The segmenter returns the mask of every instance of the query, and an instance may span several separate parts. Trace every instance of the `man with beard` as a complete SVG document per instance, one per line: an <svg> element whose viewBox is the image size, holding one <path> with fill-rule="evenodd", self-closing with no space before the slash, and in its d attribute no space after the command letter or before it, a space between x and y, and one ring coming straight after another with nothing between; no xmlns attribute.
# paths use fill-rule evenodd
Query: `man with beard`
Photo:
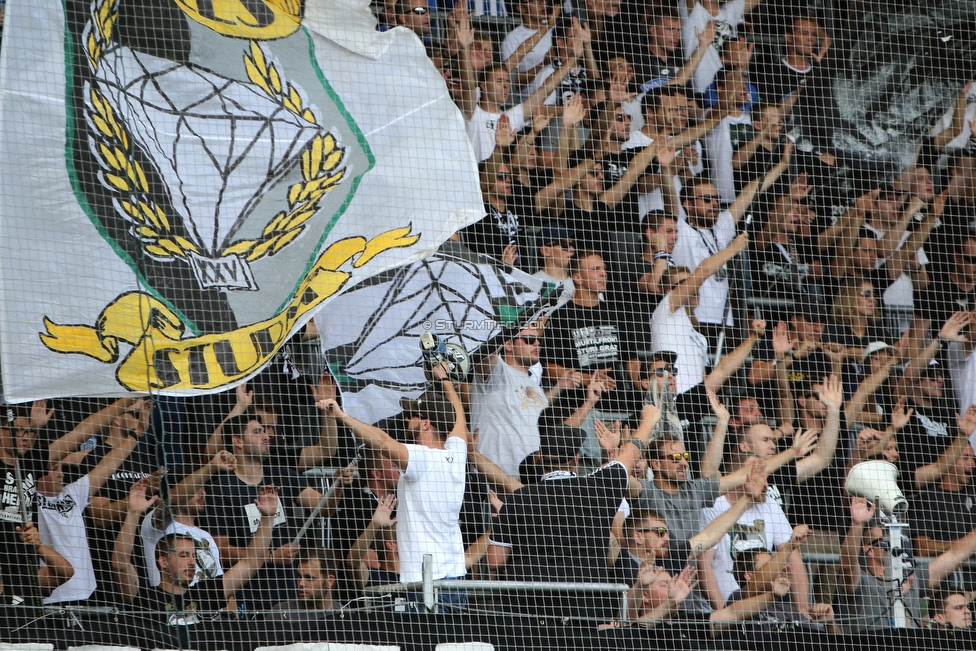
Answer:
<svg viewBox="0 0 976 651"><path fill-rule="evenodd" d="M336 573L327 552L321 549L311 548L302 551L297 562L298 581L297 586L297 599L281 602L275 605L268 619L283 621L304 621L324 618L328 612L339 608L339 601L333 599L332 591L336 581Z"/></svg>

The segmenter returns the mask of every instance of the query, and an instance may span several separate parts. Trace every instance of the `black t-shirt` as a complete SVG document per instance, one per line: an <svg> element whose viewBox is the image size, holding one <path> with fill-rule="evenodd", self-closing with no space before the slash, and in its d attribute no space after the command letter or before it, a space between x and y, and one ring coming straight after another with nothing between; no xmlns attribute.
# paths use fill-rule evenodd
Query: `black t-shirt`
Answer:
<svg viewBox="0 0 976 651"><path fill-rule="evenodd" d="M35 572L39 566L39 560L34 550L23 543L15 528L22 523L19 497L21 493L16 478L15 466L0 460L0 468L3 472L2 510L0 510L0 579L3 585L2 604L10 605L12 599L19 597L24 599L24 604L38 606L40 601L37 597L31 572ZM47 470L47 451L34 448L19 459L20 472L27 516L33 521L36 507L35 501L37 481ZM18 615L11 615L19 619L32 619L37 615L32 612L21 611Z"/></svg>
<svg viewBox="0 0 976 651"><path fill-rule="evenodd" d="M949 542L960 539L976 528L976 491L971 483L960 491L947 491L936 485L920 492L912 508L914 529L913 534L926 536L940 542Z"/></svg>
<svg viewBox="0 0 976 651"><path fill-rule="evenodd" d="M607 209L611 211L607 215L608 221L603 225L604 230L609 231L637 232L640 224L640 217L638 201L639 195L636 181L620 201L612 208ZM615 153L605 153L595 161L602 164L604 183L604 191L608 190L615 186L627 172L633 158L639 153L641 149L630 149ZM652 165L648 165L647 172L652 172Z"/></svg>
<svg viewBox="0 0 976 651"><path fill-rule="evenodd" d="M485 204L486 216L476 223L461 230L460 234L462 243L474 252L486 255L500 261L505 248L513 244L518 245L521 233L520 220L510 207L504 211L500 211L490 204Z"/></svg>
<svg viewBox="0 0 976 651"><path fill-rule="evenodd" d="M809 261L803 254L803 250L797 241L792 239L785 243L774 242L763 247L754 249L751 253L753 292L760 297L788 300L795 300L801 297L810 295Z"/></svg>
<svg viewBox="0 0 976 651"><path fill-rule="evenodd" d="M617 259L611 242L611 229L606 225L617 222L618 216L616 211L610 208L604 203L598 199L593 202L593 210L585 210L574 203L569 204L558 219L573 233L575 245L579 248L585 248L599 252L605 261Z"/></svg>
<svg viewBox="0 0 976 651"><path fill-rule="evenodd" d="M664 85L679 74L684 64L683 60L678 51L663 59L645 50L634 64L635 76L640 92L646 93Z"/></svg>
<svg viewBox="0 0 976 651"><path fill-rule="evenodd" d="M602 301L594 307L579 306L571 301L555 311L550 318L541 356L542 362L557 364L565 368L589 373L608 368L617 381L617 388L613 391L605 393L598 404L601 411L631 412L631 399L626 393L627 380L623 371L623 364L632 356L630 334L618 320L616 311ZM583 401L585 389L566 392L565 400L570 404Z"/></svg>
<svg viewBox="0 0 976 651"><path fill-rule="evenodd" d="M214 536L227 536L231 545L241 548L247 548L260 524L261 516L254 502L258 495L259 486L244 483L233 473L226 473L216 478L208 488L207 502L206 529ZM299 500L300 493L307 488L307 482L291 469L280 467L266 467L261 485L275 485L279 490L278 496L281 507L276 514L270 550L276 549L294 538L306 517ZM268 610L276 603L295 598L294 591L296 575L293 566L280 566L267 563L238 595L239 608L247 610Z"/></svg>
<svg viewBox="0 0 976 651"><path fill-rule="evenodd" d="M777 143L771 151L762 146L757 147L752 158L741 167L733 172L736 194L740 193L745 186L758 177L764 177L766 173L781 161L783 156L781 143ZM784 194L788 191L790 183L789 173L783 173L765 193L767 201L772 197ZM762 201L762 194L756 199Z"/></svg>
<svg viewBox="0 0 976 651"><path fill-rule="evenodd" d="M644 275L653 273L655 263L645 260L642 255L634 260L623 261L614 268L618 270L615 276L621 280L613 289L613 304L627 306L628 320L632 325L636 351L650 351L651 337L650 323L654 311L664 295L649 293L640 289L639 281Z"/></svg>
<svg viewBox="0 0 976 651"><path fill-rule="evenodd" d="M931 320L931 329L937 331L956 311L971 310L976 309L976 286L968 290L961 288L948 277L953 268L951 264L934 269L930 277L930 282L917 302L920 317Z"/></svg>
<svg viewBox="0 0 976 651"><path fill-rule="evenodd" d="M705 386L702 382L675 396L675 406L682 428L686 450L691 453L690 468L694 477L700 477L700 465L707 443L701 424L702 419L712 413L710 404Z"/></svg>
<svg viewBox="0 0 976 651"><path fill-rule="evenodd" d="M751 67L753 73L750 77L758 86L762 102L773 104L778 104L795 92L799 86L806 85L811 76L812 68L804 72L798 71L786 65L782 57L774 55L759 58Z"/></svg>
<svg viewBox="0 0 976 651"><path fill-rule="evenodd" d="M180 595L167 592L157 587L142 586L138 596L133 605L135 610L151 613L145 618L157 626L161 626L168 632L173 631L181 643L181 647L188 648L190 635L187 627L215 619L228 602L223 593L223 578L216 578L199 582Z"/></svg>
<svg viewBox="0 0 976 651"><path fill-rule="evenodd" d="M927 407L920 405L910 397L906 401L906 411L911 408L915 410L908 423L897 435L899 457L898 461L899 483L904 491L909 491L914 481L914 473L918 467L934 463L955 438L957 430L956 415L951 400L946 397L932 400L932 405Z"/></svg>
<svg viewBox="0 0 976 651"><path fill-rule="evenodd" d="M501 510L492 537L493 542L510 547L509 576L510 580L560 582L590 582L609 583L612 579L607 564L610 527L628 485L627 471L622 464L614 462L587 476L577 476L565 473L547 475L539 483L526 486L516 491ZM523 600L521 604L532 612L551 615L612 617L614 610L613 600L583 596L539 595L539 599Z"/></svg>

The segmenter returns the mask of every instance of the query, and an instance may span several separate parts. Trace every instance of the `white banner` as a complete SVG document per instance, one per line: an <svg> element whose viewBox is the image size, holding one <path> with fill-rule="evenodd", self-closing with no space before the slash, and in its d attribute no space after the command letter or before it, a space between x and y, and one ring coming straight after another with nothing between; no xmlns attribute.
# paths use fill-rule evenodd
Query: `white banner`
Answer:
<svg viewBox="0 0 976 651"><path fill-rule="evenodd" d="M229 388L255 374L313 314L345 288L387 269L426 257L452 233L484 215L476 166L460 115L417 36L403 29L374 33L365 4L258 0L230 0L220 3L177 0L147 12L138 0L9 0L0 65L0 327L0 349L5 397L12 401L71 395L115 395L129 391L191 395ZM329 24L345 25L341 37L328 31Z"/></svg>

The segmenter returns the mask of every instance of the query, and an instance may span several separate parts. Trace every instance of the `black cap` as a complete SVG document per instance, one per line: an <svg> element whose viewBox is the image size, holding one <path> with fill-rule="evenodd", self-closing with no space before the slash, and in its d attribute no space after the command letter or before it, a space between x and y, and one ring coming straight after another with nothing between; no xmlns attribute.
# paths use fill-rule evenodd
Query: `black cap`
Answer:
<svg viewBox="0 0 976 651"><path fill-rule="evenodd" d="M572 239L572 234L561 222L555 221L550 221L540 229L537 235L538 246L548 246L550 243L563 240Z"/></svg>
<svg viewBox="0 0 976 651"><path fill-rule="evenodd" d="M578 453L585 438L585 432L579 428L562 425L553 426L541 432L541 451L543 458L543 464L547 467L566 464L573 461Z"/></svg>

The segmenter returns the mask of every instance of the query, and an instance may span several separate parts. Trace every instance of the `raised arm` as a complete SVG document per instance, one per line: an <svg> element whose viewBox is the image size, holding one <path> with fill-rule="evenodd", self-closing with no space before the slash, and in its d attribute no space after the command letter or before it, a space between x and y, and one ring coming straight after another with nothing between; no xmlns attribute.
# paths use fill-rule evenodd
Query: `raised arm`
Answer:
<svg viewBox="0 0 976 651"><path fill-rule="evenodd" d="M949 142L962 133L965 125L965 116L967 105L967 96L974 82L970 79L962 88L957 98L953 113L951 124L949 128L933 137L932 144L935 149L939 150L947 146Z"/></svg>
<svg viewBox="0 0 976 651"><path fill-rule="evenodd" d="M538 108L542 106L547 97L557 89L573 67L577 65L578 60L583 56L582 42L578 39L573 39L573 52L569 60L564 62L562 66L554 71L543 84L522 103L524 119L528 121Z"/></svg>
<svg viewBox="0 0 976 651"><path fill-rule="evenodd" d="M261 516L260 524L247 548L245 556L222 575L224 597L230 599L238 591L246 585L268 559L274 524L274 517L278 503L278 488L271 486L258 486L258 496L254 502L258 509Z"/></svg>
<svg viewBox="0 0 976 651"><path fill-rule="evenodd" d="M754 571L753 580L749 582L748 586L743 588L748 596L754 596L768 590L770 585L790 562L793 552L798 549L809 533L809 527L805 525L798 525L794 529L789 541L781 547L763 567Z"/></svg>
<svg viewBox="0 0 976 651"><path fill-rule="evenodd" d="M471 48L475 39L475 34L470 19L473 13L468 13L466 3L457 3L449 17L449 28L453 31L460 50L459 54L461 79L459 96L457 104L466 120L471 118L477 105L477 82L471 59Z"/></svg>
<svg viewBox="0 0 976 651"><path fill-rule="evenodd" d="M976 552L976 528L963 537L951 543L948 550L935 558L928 565L929 580L928 589L933 590L938 589L942 580L957 569Z"/></svg>
<svg viewBox="0 0 976 651"><path fill-rule="evenodd" d="M468 461L472 463L477 471L484 476L492 484L505 493L513 493L524 486L519 480L510 476L494 463L477 450L479 430L476 429L468 443Z"/></svg>
<svg viewBox="0 0 976 651"><path fill-rule="evenodd" d="M375 541L377 533L381 530L394 528L397 520L391 516L396 507L396 497L392 493L379 500L370 522L351 547L345 560L355 585L358 590L365 588L369 580L369 568L364 559Z"/></svg>
<svg viewBox="0 0 976 651"><path fill-rule="evenodd" d="M680 307L687 305L692 297L696 296L701 286L705 280L716 273L728 262L740 253L746 250L749 241L747 233L741 233L729 245L702 261L687 280L679 284L672 290L670 302L672 313Z"/></svg>
<svg viewBox="0 0 976 651"><path fill-rule="evenodd" d="M702 478L720 478L720 469L724 454L724 449L730 414L724 404L719 400L715 391L706 385L706 390L712 411L717 418L717 422L702 457L700 470Z"/></svg>
<svg viewBox="0 0 976 651"><path fill-rule="evenodd" d="M914 474L914 483L916 488L920 490L930 484L937 482L943 476L947 474L969 444L969 437L976 427L976 405L971 405L963 415L957 418L959 431L953 442L944 450L935 463L918 467Z"/></svg>
<svg viewBox="0 0 976 651"><path fill-rule="evenodd" d="M16 529L22 541L26 546L33 547L37 555L44 561L45 565L37 569L37 576L38 586L43 596L47 597L57 588L72 578L74 574L74 567L61 554L41 542L39 533L33 522L28 521L24 526L17 526Z"/></svg>
<svg viewBox="0 0 976 651"><path fill-rule="evenodd" d="M859 560L864 529L875 513L875 505L867 502L866 498L851 497L851 525L841 545L839 582L838 580L838 588L843 590L848 594L853 594L859 589L861 574L861 569Z"/></svg>
<svg viewBox="0 0 976 651"><path fill-rule="evenodd" d="M652 144L639 152L633 157L628 165L627 170L613 186L599 195L599 200L611 208L615 207L630 191L637 182L645 173L649 164L653 161L658 152L658 146Z"/></svg>
<svg viewBox="0 0 976 651"><path fill-rule="evenodd" d="M322 412L321 417L319 443L302 448L299 460L299 471L304 471L321 465L327 460L335 456L338 450L338 429L335 418ZM317 383L310 386L314 401L316 405L327 399L336 397L336 385L330 373L326 371L320 377Z"/></svg>
<svg viewBox="0 0 976 651"><path fill-rule="evenodd" d="M54 463L61 461L67 456L77 450L87 440L111 424L113 420L121 415L135 400L131 398L121 398L110 405L87 417L73 429L50 445L49 450L49 462Z"/></svg>
<svg viewBox="0 0 976 651"><path fill-rule="evenodd" d="M636 461L640 459L657 423L661 416L660 409L650 404L645 404L642 409L641 420L638 428L631 438L622 444L617 459L627 470L628 476L632 475Z"/></svg>
<svg viewBox="0 0 976 651"><path fill-rule="evenodd" d="M802 483L816 475L832 463L839 435L840 423L840 411L843 400L843 392L841 383L837 376L832 375L827 378L819 393L820 398L827 408L827 414L823 432L820 437L818 445L813 454L797 461L797 482Z"/></svg>
<svg viewBox="0 0 976 651"><path fill-rule="evenodd" d="M514 53L504 60L503 64L509 73L513 72L524 57L532 51L549 31L549 25L555 25L557 20L563 9L561 4L555 3L552 8L548 23L536 31L537 32L521 43ZM529 73L517 73L519 83L522 85L528 84L542 66L541 64Z"/></svg>
<svg viewBox="0 0 976 651"><path fill-rule="evenodd" d="M746 483L746 494L741 496L730 508L713 520L697 534L689 539L691 551L689 559L699 558L706 550L713 548L753 504L759 504L765 501L767 486L767 474L765 466L760 460L751 465L749 477Z"/></svg>
<svg viewBox="0 0 976 651"><path fill-rule="evenodd" d="M212 476L220 472L233 472L236 468L237 461L235 456L226 450L219 450L210 461L186 477L170 491L170 499L172 507L177 508L183 505L211 480Z"/></svg>
<svg viewBox="0 0 976 651"><path fill-rule="evenodd" d="M121 596L126 603L132 603L138 595L140 584L139 576L131 561L137 526L143 516L158 500L158 496L146 497L148 478L144 478L134 483L130 489L127 505L127 510L125 518L116 539L112 555L112 565L115 582Z"/></svg>
<svg viewBox="0 0 976 651"><path fill-rule="evenodd" d="M408 450L404 444L398 442L382 430L374 426L362 422L346 414L339 406L335 400L327 399L318 406L327 414L332 416L351 430L355 436L372 449L383 453L398 465L401 471L407 468L408 457Z"/></svg>
<svg viewBox="0 0 976 651"><path fill-rule="evenodd" d="M766 322L761 319L753 319L750 324L750 332L747 338L732 351L721 358L716 366L705 378L704 383L706 388L717 392L731 376L742 367L760 338L765 334Z"/></svg>
<svg viewBox="0 0 976 651"><path fill-rule="evenodd" d="M211 458L224 448L222 430L224 423L231 418L246 413L253 402L253 390L248 390L246 383L236 386L235 392L236 396L236 401L234 406L228 414L214 430L208 439L204 452L204 458Z"/></svg>
<svg viewBox="0 0 976 651"><path fill-rule="evenodd" d="M676 85L680 87L687 86L693 76L709 46L714 42L715 33L717 27L715 21L709 21L704 27L703 31L697 32L698 40L698 44L691 56L687 59L678 73L673 79L669 81L669 85Z"/></svg>
<svg viewBox="0 0 976 651"><path fill-rule="evenodd" d="M129 456L144 436L149 423L149 415L153 406L146 400L142 400L141 403L139 423L134 431L127 436L124 440L106 454L95 467L88 473L89 481L89 498L94 497L113 474Z"/></svg>

